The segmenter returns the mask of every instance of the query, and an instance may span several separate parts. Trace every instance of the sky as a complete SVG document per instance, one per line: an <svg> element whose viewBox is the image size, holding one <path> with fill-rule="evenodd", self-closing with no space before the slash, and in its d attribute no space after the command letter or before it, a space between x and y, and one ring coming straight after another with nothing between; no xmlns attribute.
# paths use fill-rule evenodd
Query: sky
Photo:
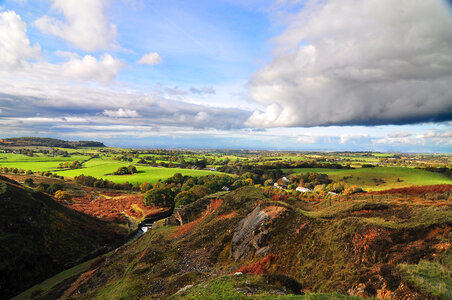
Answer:
<svg viewBox="0 0 452 300"><path fill-rule="evenodd" d="M452 2L443 0L221 0L0 0L0 137L35 136L60 138L68 140L97 140L111 146L139 148L180 148L414 152L452 152Z"/></svg>

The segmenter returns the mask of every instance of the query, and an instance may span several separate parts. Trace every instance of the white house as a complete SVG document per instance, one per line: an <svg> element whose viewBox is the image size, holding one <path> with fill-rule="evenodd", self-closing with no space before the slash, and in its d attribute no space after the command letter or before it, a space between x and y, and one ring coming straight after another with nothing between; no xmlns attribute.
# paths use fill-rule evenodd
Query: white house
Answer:
<svg viewBox="0 0 452 300"><path fill-rule="evenodd" d="M296 188L296 191L298 191L302 193L308 192L312 191L310 189L303 187L300 186Z"/></svg>

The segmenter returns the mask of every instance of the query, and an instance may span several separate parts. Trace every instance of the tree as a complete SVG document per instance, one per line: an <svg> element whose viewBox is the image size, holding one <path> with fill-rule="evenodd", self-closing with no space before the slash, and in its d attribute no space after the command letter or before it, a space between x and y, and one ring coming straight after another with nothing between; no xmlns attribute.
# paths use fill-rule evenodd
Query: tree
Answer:
<svg viewBox="0 0 452 300"><path fill-rule="evenodd" d="M170 188L154 188L154 189L147 191L144 196L144 205L148 206L149 205L164 207L170 207L174 206L174 198L177 191Z"/></svg>
<svg viewBox="0 0 452 300"><path fill-rule="evenodd" d="M127 167L124 166L119 168L114 172L114 175L128 175L132 174L137 173L137 170L135 166L131 165L130 165Z"/></svg>
<svg viewBox="0 0 452 300"><path fill-rule="evenodd" d="M179 206L187 205L193 202L197 199L195 194L193 192L189 191L183 191L176 195L176 196L174 200L176 208L177 207L181 207Z"/></svg>

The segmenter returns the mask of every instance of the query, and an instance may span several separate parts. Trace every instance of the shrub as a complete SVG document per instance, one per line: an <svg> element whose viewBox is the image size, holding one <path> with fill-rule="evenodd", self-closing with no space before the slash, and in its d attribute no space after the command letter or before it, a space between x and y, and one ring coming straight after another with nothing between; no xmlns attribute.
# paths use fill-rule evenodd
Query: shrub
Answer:
<svg viewBox="0 0 452 300"><path fill-rule="evenodd" d="M26 179L25 179L24 183L29 186L32 187L36 186L34 184L34 180L32 178L28 178Z"/></svg>
<svg viewBox="0 0 452 300"><path fill-rule="evenodd" d="M59 191L56 191L54 196L56 196L54 197L60 200L70 200L72 199L72 195L67 192L61 190L57 190Z"/></svg>

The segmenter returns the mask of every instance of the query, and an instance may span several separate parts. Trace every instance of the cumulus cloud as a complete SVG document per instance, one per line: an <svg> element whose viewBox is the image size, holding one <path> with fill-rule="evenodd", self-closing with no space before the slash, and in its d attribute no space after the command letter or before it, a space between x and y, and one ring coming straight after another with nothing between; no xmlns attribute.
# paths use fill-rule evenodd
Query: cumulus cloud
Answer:
<svg viewBox="0 0 452 300"><path fill-rule="evenodd" d="M139 115L136 110L126 109L119 108L118 110L104 110L103 114L110 117L121 118L126 118L139 117Z"/></svg>
<svg viewBox="0 0 452 300"><path fill-rule="evenodd" d="M159 54L155 52L151 52L142 56L141 59L137 62L140 64L144 64L152 66L157 64L161 63L162 59L162 58Z"/></svg>
<svg viewBox="0 0 452 300"><path fill-rule="evenodd" d="M44 81L96 81L105 84L112 80L123 66L123 63L109 54L105 54L98 59L90 55L86 55L81 58L75 53L69 52L57 51L54 53L62 57L68 57L67 61L60 63L50 63L43 60L39 44L31 45L30 41L27 35L27 24L20 19L22 18L13 11L0 12L0 76L10 78L11 82L6 84L1 88L5 91L6 86L10 85L18 80L24 80L41 81L40 85L44 84Z"/></svg>
<svg viewBox="0 0 452 300"><path fill-rule="evenodd" d="M267 107L265 111L255 111L248 121L247 125L258 127L291 126L360 125L398 124L452 120L452 96L449 89L452 84L452 23L444 1L434 0L419 1L403 0L398 1L386 0L359 1L355 0L332 0L328 1L309 1L303 10L293 18L285 32L276 38L275 58L270 63L256 72L250 80L250 92L253 99Z"/></svg>
<svg viewBox="0 0 452 300"><path fill-rule="evenodd" d="M217 93L213 87L204 87L199 89L197 88L192 87L191 89L190 87L190 91L194 94L204 95L208 94L212 95Z"/></svg>
<svg viewBox="0 0 452 300"><path fill-rule="evenodd" d="M22 21L21 17L13 11L0 12L0 66L4 68L14 69L22 66L31 59L39 59L41 56L41 50L39 44L30 45L31 44L26 33L27 29L26 23Z"/></svg>
<svg viewBox="0 0 452 300"><path fill-rule="evenodd" d="M90 55L86 55L81 59L76 58L72 58L68 61L62 64L61 66L63 74L64 75L74 80L79 81L93 80L93 79L102 83L107 83L113 79L117 74L123 65L119 59L114 58L109 54L107 54L102 56L100 60L98 60L94 57Z"/></svg>
<svg viewBox="0 0 452 300"><path fill-rule="evenodd" d="M39 28L42 32L56 36L85 51L93 51L109 49L116 46L117 31L115 24L109 24L105 12L106 0L53 0L53 8L63 14L66 20L62 21L48 16L43 16L35 21L34 25Z"/></svg>

